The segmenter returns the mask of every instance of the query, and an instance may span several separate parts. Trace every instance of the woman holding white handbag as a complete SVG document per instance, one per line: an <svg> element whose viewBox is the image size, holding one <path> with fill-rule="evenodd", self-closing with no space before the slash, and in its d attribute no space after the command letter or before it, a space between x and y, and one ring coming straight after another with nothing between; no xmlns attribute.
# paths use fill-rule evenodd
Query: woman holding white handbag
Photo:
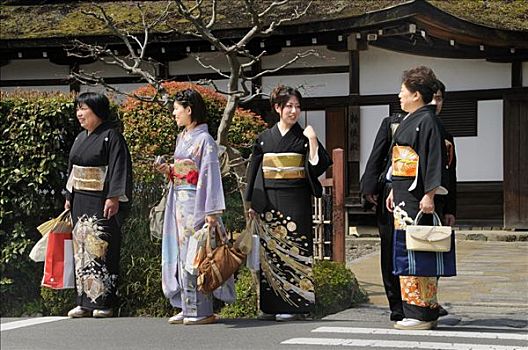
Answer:
<svg viewBox="0 0 528 350"><path fill-rule="evenodd" d="M434 113L435 105L428 105L437 89L435 75L429 67L420 66L404 72L399 96L401 109L408 113L401 123L393 137L391 174L393 189L387 199L387 208L394 212L395 238L395 247L401 239L397 234L403 234L407 225L412 223L420 210L426 214L432 214L435 210L435 196L447 194L446 149L437 120ZM439 308L437 297L437 275L422 275L413 273L412 276L400 275L400 281L403 303L404 319L395 323L395 329L430 329L435 327ZM399 269L395 265L395 272Z"/></svg>

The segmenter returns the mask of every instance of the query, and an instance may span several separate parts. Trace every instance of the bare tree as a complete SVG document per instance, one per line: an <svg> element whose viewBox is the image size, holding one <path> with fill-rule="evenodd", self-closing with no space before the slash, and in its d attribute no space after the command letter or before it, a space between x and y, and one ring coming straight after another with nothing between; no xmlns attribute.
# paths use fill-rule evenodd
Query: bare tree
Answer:
<svg viewBox="0 0 528 350"><path fill-rule="evenodd" d="M311 1L301 8L290 9L288 0L273 1L243 0L244 7L241 12L247 16L248 29L239 40L223 40L215 31L219 16L219 1L215 0L206 1L202 0L188 1L176 0L168 2L165 8L160 14L149 20L144 8L139 3L137 6L141 14L143 31L142 35L132 34L124 28L118 28L112 17L106 13L103 6L94 4L97 11L84 11L85 14L94 18L102 23L125 44L128 53L124 58L107 47L83 43L77 40L69 51L69 55L77 57L93 57L111 65L117 65L129 73L137 75L156 88L157 95L147 100L168 102L167 92L163 89L162 82L155 74L156 62L146 57L146 50L149 43L151 32L158 26L164 25L164 34L177 33L206 40L219 52L225 56L228 64L228 72L223 72L220 68L203 63L199 55L195 57L198 63L204 67L217 73L222 77L228 80L227 89L222 90L211 80L200 81L211 85L219 92L227 96L227 101L217 134L217 143L227 148L232 173L236 176L240 191L243 192L246 165L238 151L229 147L227 137L232 119L239 104L248 101L262 94L261 87L255 87L253 83L264 75L276 72L290 65L301 58L317 53L312 49L297 53L294 57L275 68L261 71L253 75L249 74L252 67L260 62L266 51L252 52L247 48L251 40L272 35L278 26L297 20L304 16L311 5ZM131 96L108 84L99 75L82 72L72 74L74 78L83 83L102 85L116 92ZM190 24L187 29L182 31L181 25L175 25L175 20L179 20L184 19ZM144 101L145 97L132 95Z"/></svg>

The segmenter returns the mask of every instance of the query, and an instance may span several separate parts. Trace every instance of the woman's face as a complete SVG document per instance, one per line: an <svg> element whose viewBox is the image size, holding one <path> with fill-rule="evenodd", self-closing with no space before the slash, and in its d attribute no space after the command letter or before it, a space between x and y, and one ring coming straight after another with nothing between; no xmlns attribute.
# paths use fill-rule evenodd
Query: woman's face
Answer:
<svg viewBox="0 0 528 350"><path fill-rule="evenodd" d="M294 125L298 120L301 112L300 105L299 101L296 96L291 96L286 104L282 108L277 104L275 104L275 110L279 115L281 120L285 125L290 127Z"/></svg>
<svg viewBox="0 0 528 350"><path fill-rule="evenodd" d="M417 92L413 92L409 91L407 87L402 83L400 92L398 96L400 100L400 106L402 110L409 113L413 112L423 105L423 101L420 94Z"/></svg>
<svg viewBox="0 0 528 350"><path fill-rule="evenodd" d="M79 104L77 108L76 116L81 126L90 133L94 131L103 121L103 120L96 115L86 104Z"/></svg>
<svg viewBox="0 0 528 350"><path fill-rule="evenodd" d="M175 101L174 104L173 114L176 120L178 127L186 127L191 126L193 122L191 116L191 107L185 107L177 101Z"/></svg>

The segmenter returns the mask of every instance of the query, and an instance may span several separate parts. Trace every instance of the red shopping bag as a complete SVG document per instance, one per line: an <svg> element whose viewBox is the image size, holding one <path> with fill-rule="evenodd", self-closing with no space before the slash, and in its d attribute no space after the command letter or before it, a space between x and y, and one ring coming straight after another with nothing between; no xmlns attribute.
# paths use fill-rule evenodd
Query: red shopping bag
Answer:
<svg viewBox="0 0 528 350"><path fill-rule="evenodd" d="M72 226L71 217L68 213L64 219L59 221L49 233L44 268L44 274L42 282L42 286L54 289L61 289L74 288L74 261L73 257Z"/></svg>

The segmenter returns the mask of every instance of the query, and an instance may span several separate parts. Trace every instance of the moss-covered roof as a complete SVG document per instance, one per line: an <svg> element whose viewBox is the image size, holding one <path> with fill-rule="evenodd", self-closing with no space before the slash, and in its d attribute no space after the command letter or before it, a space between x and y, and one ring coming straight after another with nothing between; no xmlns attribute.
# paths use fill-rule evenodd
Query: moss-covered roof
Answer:
<svg viewBox="0 0 528 350"><path fill-rule="evenodd" d="M103 35L109 34L107 29L92 18L86 16L80 11L90 9L91 3L68 3L64 4L23 6L9 5L4 1L0 8L0 17L1 25L0 40L11 39L56 38ZM521 31L528 31L528 0L426 0L432 5L463 20L493 28ZM363 15L368 12L377 11L396 5L408 2L410 0L314 0L306 16L296 22L301 23L349 18ZM108 13L112 15L117 25L133 31L141 29L136 25L140 22L140 14L134 2L127 1L101 2ZM218 20L215 29L231 29L244 27L248 22L248 16L239 11L236 2L243 3L239 0L222 0L220 4ZM143 5L153 17L161 12L166 5L166 1L142 1ZM293 12L296 6L306 5L307 0L292 0L288 9L281 13ZM174 26L184 27L188 24L175 14L172 19Z"/></svg>

